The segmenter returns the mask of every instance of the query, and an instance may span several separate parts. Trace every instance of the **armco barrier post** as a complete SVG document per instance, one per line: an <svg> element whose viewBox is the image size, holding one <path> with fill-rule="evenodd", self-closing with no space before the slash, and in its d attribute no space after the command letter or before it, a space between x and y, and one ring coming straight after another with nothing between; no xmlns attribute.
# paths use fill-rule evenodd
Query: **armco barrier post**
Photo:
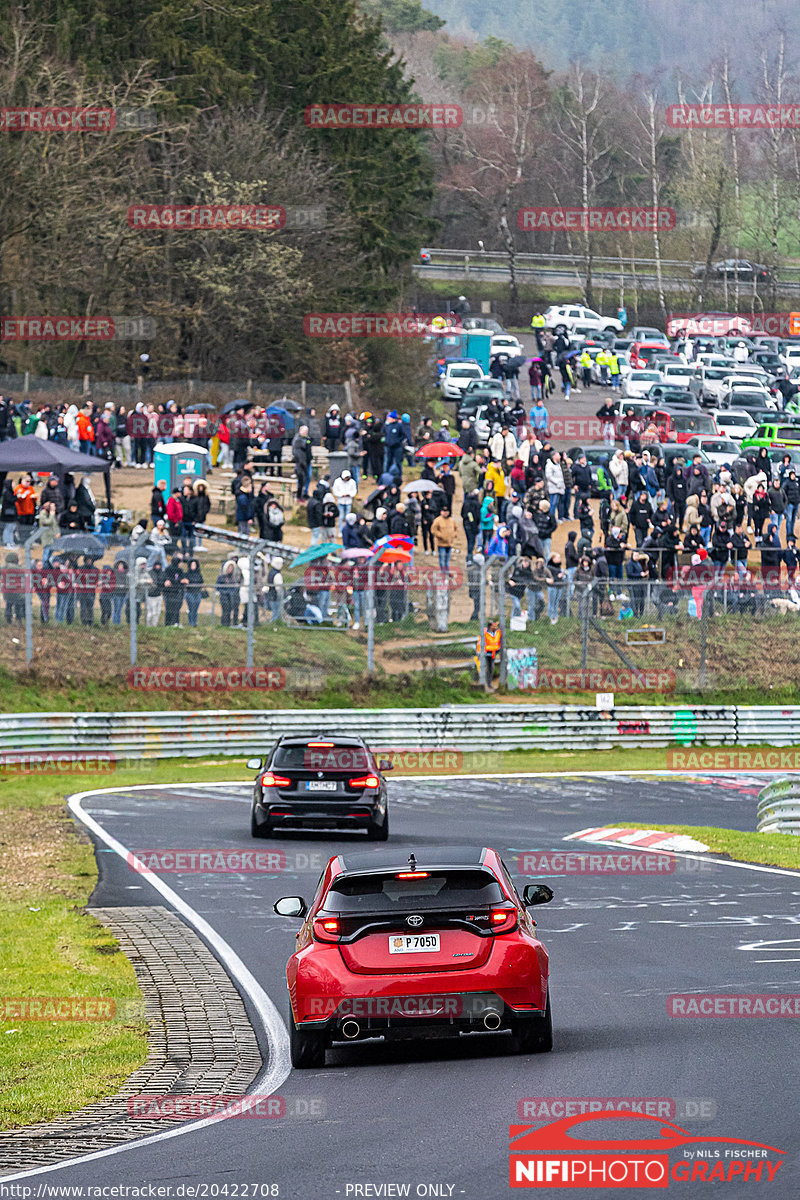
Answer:
<svg viewBox="0 0 800 1200"><path fill-rule="evenodd" d="M136 665L138 653L137 636L137 610L136 587L136 545L132 542L129 549L128 593L130 648L130 663L132 667Z"/></svg>
<svg viewBox="0 0 800 1200"><path fill-rule="evenodd" d="M372 677L375 672L374 645L375 623L375 567L371 559L368 569L366 604L367 641L367 674Z"/></svg>
<svg viewBox="0 0 800 1200"><path fill-rule="evenodd" d="M24 545L24 559L26 584L25 591L25 616L26 638L26 664L30 665L33 659L33 634L32 573L32 547L40 539L41 530L37 529L26 541Z"/></svg>
<svg viewBox="0 0 800 1200"><path fill-rule="evenodd" d="M502 566L498 580L498 612L501 634L501 656L499 682L501 687L505 687L507 680L507 657L506 634L506 579L517 563L517 559L515 556Z"/></svg>
<svg viewBox="0 0 800 1200"><path fill-rule="evenodd" d="M246 666L251 669L254 665L254 636L255 616L257 600L256 594L255 561L259 549L260 543L251 550L248 561L249 565L248 597L247 612L247 633Z"/></svg>
<svg viewBox="0 0 800 1200"><path fill-rule="evenodd" d="M477 642L478 648L478 677L480 685L485 689L487 688L486 666L484 648L484 633L487 615L486 606L486 592L487 572L490 560L485 559L480 563L479 582L479 629Z"/></svg>
<svg viewBox="0 0 800 1200"><path fill-rule="evenodd" d="M581 622L581 669L586 671L588 664L589 618L593 601L592 593L596 580L591 580L588 587L583 590L579 597L579 614Z"/></svg>

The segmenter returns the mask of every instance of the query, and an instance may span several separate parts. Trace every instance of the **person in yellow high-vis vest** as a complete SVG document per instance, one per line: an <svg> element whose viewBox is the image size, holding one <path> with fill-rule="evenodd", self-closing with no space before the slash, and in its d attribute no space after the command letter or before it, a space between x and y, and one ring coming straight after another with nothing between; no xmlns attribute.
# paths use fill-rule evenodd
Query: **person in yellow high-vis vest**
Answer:
<svg viewBox="0 0 800 1200"><path fill-rule="evenodd" d="M607 360L610 372L611 380L611 387L615 390L619 388L621 381L621 375L619 363L617 356L613 349L606 352Z"/></svg>
<svg viewBox="0 0 800 1200"><path fill-rule="evenodd" d="M579 358L578 361L582 371L583 387L588 390L591 385L591 379L592 359L587 349L584 349Z"/></svg>
<svg viewBox="0 0 800 1200"><path fill-rule="evenodd" d="M483 654L486 665L486 685L491 687L493 677L495 661L499 659L501 648L501 633L498 620L491 620L483 631L482 635L477 639L475 662L480 673L480 655Z"/></svg>

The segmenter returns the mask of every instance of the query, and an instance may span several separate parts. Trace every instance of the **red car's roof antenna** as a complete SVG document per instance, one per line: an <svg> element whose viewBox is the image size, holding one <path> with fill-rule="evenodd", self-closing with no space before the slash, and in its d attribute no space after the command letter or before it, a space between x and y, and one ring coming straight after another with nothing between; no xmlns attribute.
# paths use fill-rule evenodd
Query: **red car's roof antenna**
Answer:
<svg viewBox="0 0 800 1200"><path fill-rule="evenodd" d="M417 862L415 856L412 851L408 859L408 863L412 871L416 871L417 867Z"/></svg>

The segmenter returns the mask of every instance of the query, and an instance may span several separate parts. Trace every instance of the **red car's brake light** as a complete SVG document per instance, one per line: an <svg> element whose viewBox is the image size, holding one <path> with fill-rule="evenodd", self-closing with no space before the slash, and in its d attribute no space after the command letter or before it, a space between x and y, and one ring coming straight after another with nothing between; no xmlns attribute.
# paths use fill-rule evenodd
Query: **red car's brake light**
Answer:
<svg viewBox="0 0 800 1200"><path fill-rule="evenodd" d="M267 771L262 777L261 782L263 787L286 787L291 785L291 779L276 775L272 771Z"/></svg>
<svg viewBox="0 0 800 1200"><path fill-rule="evenodd" d="M335 743L328 741L321 741L319 742L313 742L307 743L307 748L333 748Z"/></svg>
<svg viewBox="0 0 800 1200"><path fill-rule="evenodd" d="M514 929L517 923L517 914L515 909L493 909L490 914L490 926L494 932L508 932Z"/></svg>
<svg viewBox="0 0 800 1200"><path fill-rule="evenodd" d="M340 930L340 924L338 919L330 918L318 918L314 921L313 928L313 935L315 940L324 942L333 943L338 941Z"/></svg>
<svg viewBox="0 0 800 1200"><path fill-rule="evenodd" d="M365 776L349 780L350 786L364 788L378 788L380 785L380 780L375 774L370 774Z"/></svg>
<svg viewBox="0 0 800 1200"><path fill-rule="evenodd" d="M399 879L406 879L425 878L429 876L429 872L405 872L399 873L394 876Z"/></svg>

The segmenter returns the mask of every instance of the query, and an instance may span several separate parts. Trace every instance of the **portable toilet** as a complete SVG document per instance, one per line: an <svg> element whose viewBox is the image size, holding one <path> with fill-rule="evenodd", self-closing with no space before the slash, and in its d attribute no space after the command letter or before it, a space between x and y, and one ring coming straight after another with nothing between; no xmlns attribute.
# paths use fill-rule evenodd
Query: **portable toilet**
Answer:
<svg viewBox="0 0 800 1200"><path fill-rule="evenodd" d="M193 483L198 479L206 479L210 453L208 449L189 442L175 442L164 444L157 444L154 449L154 486L163 479L166 484L166 496L170 495L174 489L182 487L187 477Z"/></svg>

